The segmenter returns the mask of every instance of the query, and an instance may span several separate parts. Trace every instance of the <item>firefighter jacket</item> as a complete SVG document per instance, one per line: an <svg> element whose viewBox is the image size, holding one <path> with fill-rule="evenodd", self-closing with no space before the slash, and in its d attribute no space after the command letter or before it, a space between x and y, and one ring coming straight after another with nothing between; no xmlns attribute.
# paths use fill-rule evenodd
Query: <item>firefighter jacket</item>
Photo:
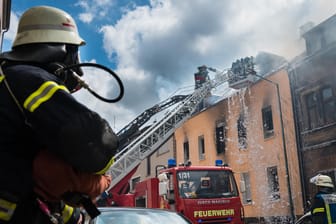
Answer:
<svg viewBox="0 0 336 224"><path fill-rule="evenodd" d="M27 207L25 213L32 209L28 206L18 206L19 202L30 199L33 191L32 166L34 157L40 149L46 149L63 159L75 169L81 172L88 172L102 174L108 169L113 161L113 157L118 146L117 138L107 122L96 113L77 101L69 92L58 77L39 67L28 65L15 65L7 67L2 65L3 74L0 74L0 178L0 198L5 200L5 214L0 208L0 219L10 219L16 209Z"/></svg>
<svg viewBox="0 0 336 224"><path fill-rule="evenodd" d="M324 224L335 224L336 222L336 194L331 193L319 192L315 195L311 210L313 223Z"/></svg>

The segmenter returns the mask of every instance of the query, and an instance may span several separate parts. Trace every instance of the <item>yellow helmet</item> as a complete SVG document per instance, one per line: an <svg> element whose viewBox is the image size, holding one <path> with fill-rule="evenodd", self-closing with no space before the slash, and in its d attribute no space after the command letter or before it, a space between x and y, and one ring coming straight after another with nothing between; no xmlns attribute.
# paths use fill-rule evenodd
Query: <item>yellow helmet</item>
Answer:
<svg viewBox="0 0 336 224"><path fill-rule="evenodd" d="M12 47L15 47L21 45L35 43L59 43L79 45L84 45L85 42L79 35L76 24L74 20L69 14L64 11L57 8L46 6L37 6L29 9L22 15L19 21L17 33L14 41Z"/></svg>
<svg viewBox="0 0 336 224"><path fill-rule="evenodd" d="M315 176L310 179L310 182L316 185L316 186L320 186L325 187L334 188L334 186L332 180L329 176L325 175L324 175L319 174Z"/></svg>

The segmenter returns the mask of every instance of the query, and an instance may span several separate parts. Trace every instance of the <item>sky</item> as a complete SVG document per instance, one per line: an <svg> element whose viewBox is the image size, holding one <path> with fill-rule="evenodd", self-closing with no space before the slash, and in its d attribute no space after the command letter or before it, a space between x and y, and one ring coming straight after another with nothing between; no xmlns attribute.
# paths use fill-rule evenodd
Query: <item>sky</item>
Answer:
<svg viewBox="0 0 336 224"><path fill-rule="evenodd" d="M89 0L85 1L77 0L12 0L11 20L10 29L5 33L2 51L8 51L15 36L19 18L25 10L33 6L46 5L57 7L69 13L76 21L80 35L86 42L85 46L80 47L81 62L91 62L103 65L113 70L121 79L125 88L124 96L119 102L111 104L99 100L83 89L74 94L79 101L96 111L109 122L112 128L117 132L121 129L146 109L155 105L176 94L181 94L185 91L192 91L194 83L194 74L199 66L204 65L215 68L221 71L231 67L232 62L239 58L257 55L261 52L267 52L281 56L288 60L292 59L303 52L305 48L304 41L300 34L300 26L312 22L317 25L336 13L336 0L222 0ZM89 86L110 98L116 97L119 88L108 73L86 68L84 76Z"/></svg>

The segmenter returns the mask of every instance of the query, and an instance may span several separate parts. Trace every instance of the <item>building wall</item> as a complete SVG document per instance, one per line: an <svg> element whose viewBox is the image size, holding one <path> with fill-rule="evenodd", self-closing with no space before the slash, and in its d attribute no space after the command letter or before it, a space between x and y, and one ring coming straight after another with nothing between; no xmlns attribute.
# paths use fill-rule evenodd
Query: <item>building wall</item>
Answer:
<svg viewBox="0 0 336 224"><path fill-rule="evenodd" d="M262 217L267 219L273 216L290 216L290 205L288 193L288 185L286 172L278 103L277 98L277 94L275 85L262 79L250 87L239 91L239 93L234 95L199 113L191 118L175 131L177 162L183 162L183 143L189 141L190 159L193 164L206 165L213 164L216 159L222 159L233 168L239 188L242 189L240 182L242 173L248 173L250 177L251 193L251 202L248 202L244 205L246 217L254 217L258 219ZM267 77L267 78L279 84L282 107L288 163L290 174L291 190L292 194L294 211L295 215L302 215L303 213L296 142L295 135L288 76L286 70L281 70ZM271 201L268 192L267 167L276 166L278 171L280 199ZM262 116L262 108L269 105L272 107L272 112L274 128L274 135L264 140ZM215 130L217 121L224 121L226 130L226 148L225 152L217 155L215 141ZM238 143L238 138L237 121L240 116L244 117L247 133L247 144L246 148L242 148ZM205 148L205 155L204 159L199 160L199 149L198 140L199 136L204 136Z"/></svg>
<svg viewBox="0 0 336 224"><path fill-rule="evenodd" d="M336 69L335 61L336 57L336 36L333 34L336 29L336 14L313 28L303 35L306 43L306 51L302 55L291 62L290 75L294 102L295 118L297 122L298 144L302 167L301 173L304 196L304 201L312 199L317 190L309 181L310 178L320 173L329 175L335 183L336 177L336 170L335 166L336 160Z"/></svg>
<svg viewBox="0 0 336 224"><path fill-rule="evenodd" d="M322 54L315 55L305 60L298 64L294 63L291 71L293 92L296 104L296 119L298 123L297 130L299 137L299 149L302 159L302 167L303 185L305 188L305 200L311 200L316 191L315 187L309 183L309 179L319 173L329 174L335 182L336 172L335 166L336 158L336 117L335 112L336 106L336 67L334 63L336 56L335 51L336 43L334 47ZM326 108L322 98L322 90L329 87L332 91L332 99L329 103L334 105L334 112L326 113ZM308 96L315 93L316 99L316 108L312 110L316 112L314 116L309 112L308 103Z"/></svg>

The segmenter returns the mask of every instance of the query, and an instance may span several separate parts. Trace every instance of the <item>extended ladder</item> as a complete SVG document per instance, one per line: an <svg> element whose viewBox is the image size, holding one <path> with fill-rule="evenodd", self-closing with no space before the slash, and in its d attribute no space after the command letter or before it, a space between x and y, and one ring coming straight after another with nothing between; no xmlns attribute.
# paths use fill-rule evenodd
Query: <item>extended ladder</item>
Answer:
<svg viewBox="0 0 336 224"><path fill-rule="evenodd" d="M112 181L109 190L125 177L130 172L138 166L141 162L143 160L158 149L174 132L176 128L177 128L182 124L196 111L197 107L209 93L211 89L216 87L229 80L229 71L217 73L215 78L204 83L203 86L197 89L183 100L167 115L161 120L155 123L149 128L129 144L120 152L115 157L116 161L110 168L107 173L112 176Z"/></svg>

